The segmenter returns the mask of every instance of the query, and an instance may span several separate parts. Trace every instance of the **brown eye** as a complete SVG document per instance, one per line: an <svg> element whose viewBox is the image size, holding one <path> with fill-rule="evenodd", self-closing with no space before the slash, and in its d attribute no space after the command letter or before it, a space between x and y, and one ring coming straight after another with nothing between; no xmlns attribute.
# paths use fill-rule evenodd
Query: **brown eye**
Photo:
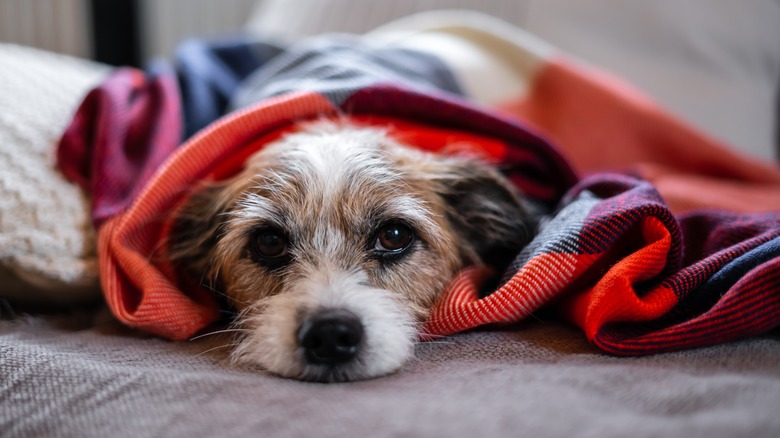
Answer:
<svg viewBox="0 0 780 438"><path fill-rule="evenodd" d="M252 253L256 256L262 259L278 259L288 254L288 245L287 240L281 232L272 228L259 229L253 233L252 240L250 244Z"/></svg>
<svg viewBox="0 0 780 438"><path fill-rule="evenodd" d="M414 238L412 230L406 225L399 223L390 223L382 226L378 231L374 249L379 252L384 252L401 253L410 246Z"/></svg>

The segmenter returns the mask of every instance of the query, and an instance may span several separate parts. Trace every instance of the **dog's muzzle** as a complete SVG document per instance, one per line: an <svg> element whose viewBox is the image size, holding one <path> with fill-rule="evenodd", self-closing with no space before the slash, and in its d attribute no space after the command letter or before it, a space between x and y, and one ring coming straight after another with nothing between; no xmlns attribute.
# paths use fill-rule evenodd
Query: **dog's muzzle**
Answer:
<svg viewBox="0 0 780 438"><path fill-rule="evenodd" d="M300 326L297 335L299 345L303 348L305 358L310 364L334 366L345 363L353 359L358 353L364 337L364 330L360 319L350 311L342 309L326 309L307 317Z"/></svg>

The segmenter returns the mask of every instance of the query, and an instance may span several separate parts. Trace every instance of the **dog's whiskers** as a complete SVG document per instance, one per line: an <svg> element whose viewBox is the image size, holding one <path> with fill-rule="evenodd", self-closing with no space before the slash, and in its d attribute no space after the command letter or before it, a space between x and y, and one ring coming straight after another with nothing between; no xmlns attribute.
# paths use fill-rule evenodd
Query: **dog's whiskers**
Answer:
<svg viewBox="0 0 780 438"><path fill-rule="evenodd" d="M452 345L457 343L453 341L439 341L433 340L421 341L417 340L419 341L415 341L415 345L417 346L434 345Z"/></svg>
<svg viewBox="0 0 780 438"><path fill-rule="evenodd" d="M189 339L190 342L207 337L227 333L244 333L248 331L246 329L238 328L232 329L226 329L214 331L206 333L193 337Z"/></svg>
<svg viewBox="0 0 780 438"><path fill-rule="evenodd" d="M223 348L234 348L240 345L239 343L229 343L225 344L221 344L217 346L210 348L195 355L195 357L200 357L213 351Z"/></svg>
<svg viewBox="0 0 780 438"><path fill-rule="evenodd" d="M229 295L216 289L211 285L204 282L200 282L201 286L213 293L228 299L229 301L240 304L246 305L250 305L251 303L247 301L237 300L236 298Z"/></svg>

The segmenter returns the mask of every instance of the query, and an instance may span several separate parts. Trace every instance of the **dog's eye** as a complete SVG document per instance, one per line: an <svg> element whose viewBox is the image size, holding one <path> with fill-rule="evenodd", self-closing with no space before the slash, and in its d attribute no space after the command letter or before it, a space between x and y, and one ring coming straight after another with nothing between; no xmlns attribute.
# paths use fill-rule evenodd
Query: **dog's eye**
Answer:
<svg viewBox="0 0 780 438"><path fill-rule="evenodd" d="M253 254L263 259L278 259L288 255L288 245L287 240L281 232L272 228L258 229L252 234L251 249Z"/></svg>
<svg viewBox="0 0 780 438"><path fill-rule="evenodd" d="M407 226L400 223L388 223L379 228L375 242L374 249L379 252L383 252L400 253L409 247L414 239L414 232Z"/></svg>

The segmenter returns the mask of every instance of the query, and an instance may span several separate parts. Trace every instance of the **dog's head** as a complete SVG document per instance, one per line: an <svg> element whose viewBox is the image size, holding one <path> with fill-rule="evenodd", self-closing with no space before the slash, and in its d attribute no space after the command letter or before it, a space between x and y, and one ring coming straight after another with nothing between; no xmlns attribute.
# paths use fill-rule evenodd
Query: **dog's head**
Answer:
<svg viewBox="0 0 780 438"><path fill-rule="evenodd" d="M420 324L426 319L435 301L459 269L468 264L489 264L502 269L530 238L534 226L517 192L497 171L479 161L431 154L400 145L380 130L352 127L337 123L318 122L285 137L252 156L241 173L227 181L199 188L178 214L172 244L172 257L182 271L199 277L227 296L238 312L237 324L242 332L232 358L256 364L284 376L307 380L338 381L375 377L397 370L412 355Z"/></svg>

